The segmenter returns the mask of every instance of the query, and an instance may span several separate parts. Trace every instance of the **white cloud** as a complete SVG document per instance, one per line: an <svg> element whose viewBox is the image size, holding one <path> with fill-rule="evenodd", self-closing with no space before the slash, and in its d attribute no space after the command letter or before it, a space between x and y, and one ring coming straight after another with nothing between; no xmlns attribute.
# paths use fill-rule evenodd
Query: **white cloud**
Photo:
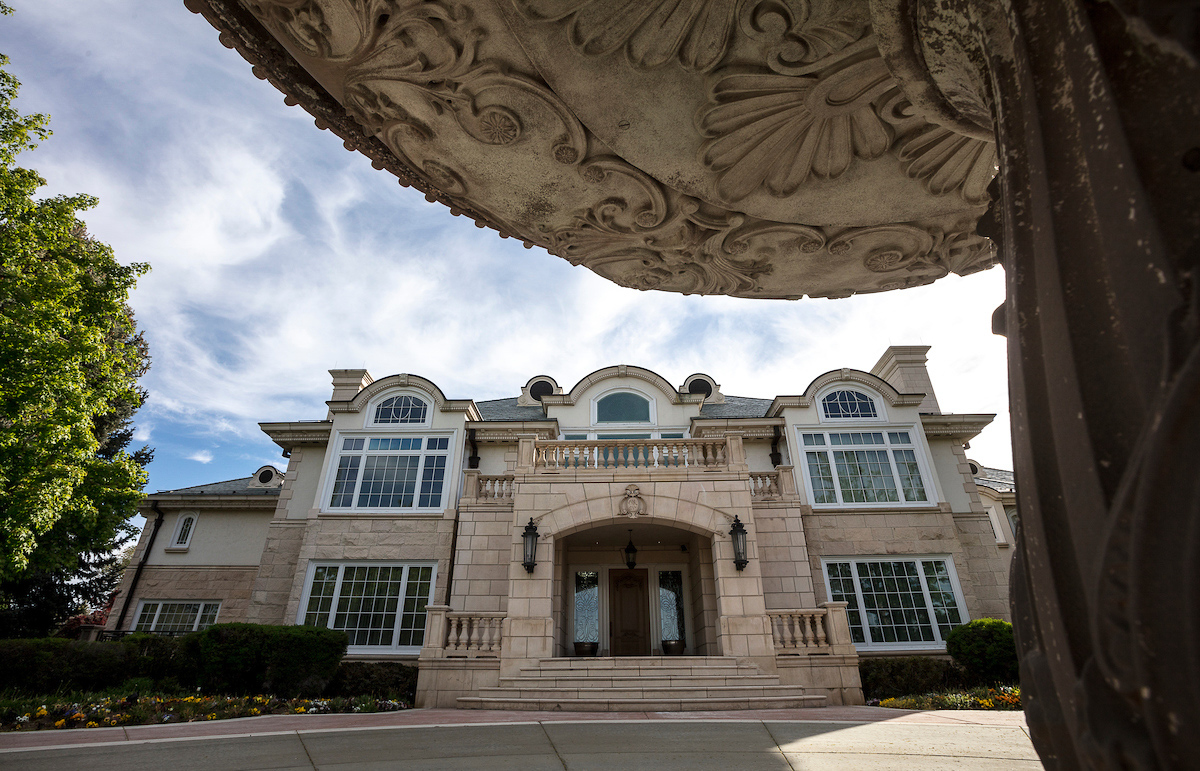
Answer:
<svg viewBox="0 0 1200 771"><path fill-rule="evenodd" d="M839 300L765 301L626 290L537 249L527 251L399 186L296 108L284 108L275 89L254 79L244 61L218 44L215 31L177 3L112 5L17 0L6 45L32 100L19 108L53 113L56 134L27 161L51 181L50 192L89 191L102 201L86 218L94 235L112 244L121 258L154 265L131 299L151 346L150 399L138 417L139 439L174 447L150 468L153 475L179 456L205 464L234 452L238 472L271 452L257 421L323 418L329 368L366 366L376 377L405 370L432 378L452 397L513 397L532 374L550 374L566 387L596 368L618 362L648 366L677 384L696 370L712 375L727 394L767 397L798 393L819 373L843 366L869 369L888 344L931 344L929 368L943 410L1000 414L967 453L985 464L1011 467L1003 339L990 335L990 313L1003 299L1003 274L997 269L964 279L949 277L929 287ZM205 480L162 478L160 488ZM198 439L214 449L187 454Z"/></svg>
<svg viewBox="0 0 1200 771"><path fill-rule="evenodd" d="M210 451L204 450L199 450L187 456L187 459L198 462L202 464L208 464L212 462L214 457Z"/></svg>

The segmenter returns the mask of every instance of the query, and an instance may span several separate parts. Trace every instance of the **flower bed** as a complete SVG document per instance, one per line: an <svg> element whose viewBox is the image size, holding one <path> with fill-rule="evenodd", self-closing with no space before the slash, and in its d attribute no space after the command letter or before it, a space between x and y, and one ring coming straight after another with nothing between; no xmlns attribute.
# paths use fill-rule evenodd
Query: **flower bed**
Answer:
<svg viewBox="0 0 1200 771"><path fill-rule="evenodd" d="M966 691L953 691L902 696L868 701L868 705L902 709L927 710L1022 710L1020 686L999 686L990 688L977 688Z"/></svg>
<svg viewBox="0 0 1200 771"><path fill-rule="evenodd" d="M271 696L136 696L120 697L78 694L69 701L62 697L38 698L12 697L0 699L0 731L106 727L204 721L273 714L373 713L408 709L409 705L406 701L369 696L316 699L281 699Z"/></svg>

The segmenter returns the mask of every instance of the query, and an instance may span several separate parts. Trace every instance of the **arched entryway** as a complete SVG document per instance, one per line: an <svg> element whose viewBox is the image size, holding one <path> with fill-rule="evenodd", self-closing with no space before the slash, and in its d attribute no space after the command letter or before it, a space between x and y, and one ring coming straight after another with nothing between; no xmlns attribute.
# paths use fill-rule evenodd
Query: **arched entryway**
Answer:
<svg viewBox="0 0 1200 771"><path fill-rule="evenodd" d="M707 535L647 520L627 520L579 530L556 540L554 571L555 655L639 656L684 653L691 655L716 655L717 610L711 537ZM631 560L626 548L631 542L636 549Z"/></svg>

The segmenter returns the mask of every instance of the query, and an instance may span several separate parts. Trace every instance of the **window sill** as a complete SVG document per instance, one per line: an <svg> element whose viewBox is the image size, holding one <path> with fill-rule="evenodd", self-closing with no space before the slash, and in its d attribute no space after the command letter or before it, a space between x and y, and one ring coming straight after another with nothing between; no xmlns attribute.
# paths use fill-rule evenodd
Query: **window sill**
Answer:
<svg viewBox="0 0 1200 771"><path fill-rule="evenodd" d="M165 547L164 550L167 553L186 553L189 551L189 547L185 546L182 547L174 546L172 547Z"/></svg>
<svg viewBox="0 0 1200 771"><path fill-rule="evenodd" d="M833 504L812 504L813 513L937 513L943 511L942 505L935 503L904 504L896 503L887 503L885 504L853 504L849 505Z"/></svg>

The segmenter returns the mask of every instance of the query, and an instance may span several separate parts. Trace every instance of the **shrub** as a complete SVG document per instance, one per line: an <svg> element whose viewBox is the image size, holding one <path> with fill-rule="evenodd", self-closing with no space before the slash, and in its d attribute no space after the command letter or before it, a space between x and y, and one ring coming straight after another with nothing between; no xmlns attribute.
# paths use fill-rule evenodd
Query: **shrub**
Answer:
<svg viewBox="0 0 1200 771"><path fill-rule="evenodd" d="M865 699L881 699L907 695L952 690L970 685L968 673L955 663L944 659L920 656L900 657L861 658L859 666L864 695Z"/></svg>
<svg viewBox="0 0 1200 771"><path fill-rule="evenodd" d="M199 662L199 635L194 633L180 637L169 637L144 633L137 633L123 638L121 642L126 648L131 666L131 676L152 680L159 689L177 690L181 687L196 687Z"/></svg>
<svg viewBox="0 0 1200 771"><path fill-rule="evenodd" d="M953 629L947 637L947 651L953 659L966 669L972 679L981 684L1016 684L1019 678L1017 657L1012 625L1000 619L984 618L975 620Z"/></svg>
<svg viewBox="0 0 1200 771"><path fill-rule="evenodd" d="M287 697L300 696L310 697L321 695L335 675L348 644L347 633L309 626L272 627L271 649L267 659L265 687L268 692Z"/></svg>
<svg viewBox="0 0 1200 771"><path fill-rule="evenodd" d="M413 665L396 662L343 662L338 668L334 677L327 688L326 695L334 697L343 696L371 696L379 698L399 697L413 704L415 697L418 668Z"/></svg>
<svg viewBox="0 0 1200 771"><path fill-rule="evenodd" d="M130 676L130 664L124 646L119 643L105 643L83 642L59 638L0 640L0 690L30 693L52 693L62 690L101 690L122 682Z"/></svg>
<svg viewBox="0 0 1200 771"><path fill-rule="evenodd" d="M345 632L314 627L292 626L276 626L234 623L213 625L199 634L199 684L205 692L216 693L252 694L268 692L287 697L320 694L332 678L349 641Z"/></svg>

